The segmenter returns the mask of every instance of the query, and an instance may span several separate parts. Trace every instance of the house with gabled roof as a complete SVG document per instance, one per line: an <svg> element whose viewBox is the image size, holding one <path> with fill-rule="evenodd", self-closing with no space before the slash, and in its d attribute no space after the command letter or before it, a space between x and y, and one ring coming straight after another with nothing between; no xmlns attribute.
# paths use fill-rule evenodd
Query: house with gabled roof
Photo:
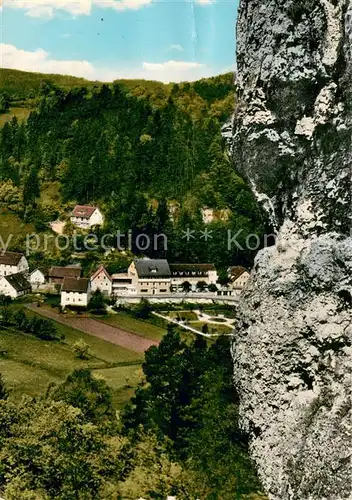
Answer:
<svg viewBox="0 0 352 500"><path fill-rule="evenodd" d="M113 282L111 277L103 265L100 265L96 272L92 275L90 279L91 287L92 292L93 292L99 289L103 294L110 297L112 294L112 286Z"/></svg>
<svg viewBox="0 0 352 500"><path fill-rule="evenodd" d="M88 306L91 296L91 289L90 280L87 278L79 278L65 277L61 289L61 307L64 308L68 306L77 307L82 307L84 308Z"/></svg>
<svg viewBox="0 0 352 500"><path fill-rule="evenodd" d="M73 224L80 228L84 229L88 229L94 226L102 226L104 222L104 218L101 212L98 207L94 206L84 205L77 205L74 209L71 215L70 219Z"/></svg>
<svg viewBox="0 0 352 500"><path fill-rule="evenodd" d="M231 285L232 288L243 288L247 282L250 276L250 273L244 267L240 266L232 266L227 270Z"/></svg>
<svg viewBox="0 0 352 500"><path fill-rule="evenodd" d="M7 275L0 278L0 294L11 297L13 299L23 296L31 292L31 284L28 282L23 273L17 273L15 274Z"/></svg>
<svg viewBox="0 0 352 500"><path fill-rule="evenodd" d="M0 251L0 277L3 276L15 274L19 273L28 274L29 268L28 261L23 253L12 252L8 251Z"/></svg>

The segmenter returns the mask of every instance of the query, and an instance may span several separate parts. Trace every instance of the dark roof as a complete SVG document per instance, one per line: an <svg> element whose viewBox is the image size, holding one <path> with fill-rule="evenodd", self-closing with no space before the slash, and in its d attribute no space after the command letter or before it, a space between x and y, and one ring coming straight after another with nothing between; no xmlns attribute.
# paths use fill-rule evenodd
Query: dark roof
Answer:
<svg viewBox="0 0 352 500"><path fill-rule="evenodd" d="M170 268L172 273L177 272L202 272L215 271L216 269L214 265L212 264L170 264Z"/></svg>
<svg viewBox="0 0 352 500"><path fill-rule="evenodd" d="M147 259L135 260L136 270L139 278L158 277L165 277L169 278L171 275L170 268L167 260L162 259L158 260Z"/></svg>
<svg viewBox="0 0 352 500"><path fill-rule="evenodd" d="M5 276L5 278L10 285L18 292L29 290L31 290L31 286L22 273L17 273L11 275Z"/></svg>
<svg viewBox="0 0 352 500"><path fill-rule="evenodd" d="M230 268L229 269L229 273L232 280L235 280L239 278L243 273L247 271L244 267L240 266L234 266Z"/></svg>
<svg viewBox="0 0 352 500"><path fill-rule="evenodd" d="M0 264L12 266L17 266L23 256L23 254L21 253L11 252L5 251L7 252L0 252Z"/></svg>
<svg viewBox="0 0 352 500"><path fill-rule="evenodd" d="M89 283L89 279L85 278L65 278L62 286L61 291L70 292L74 292L85 293L88 291Z"/></svg>
<svg viewBox="0 0 352 500"><path fill-rule="evenodd" d="M81 275L81 267L74 266L60 267L55 266L49 269L49 277L54 278L79 278Z"/></svg>
<svg viewBox="0 0 352 500"><path fill-rule="evenodd" d="M87 206L77 205L74 209L72 213L73 218L74 217L78 217L85 218L89 219L97 209L97 207L93 206Z"/></svg>

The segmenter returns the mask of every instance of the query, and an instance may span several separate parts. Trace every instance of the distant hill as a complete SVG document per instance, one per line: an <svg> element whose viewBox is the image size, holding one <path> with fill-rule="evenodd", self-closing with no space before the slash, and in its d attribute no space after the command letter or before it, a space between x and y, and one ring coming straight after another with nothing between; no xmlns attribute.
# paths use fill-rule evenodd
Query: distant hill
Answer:
<svg viewBox="0 0 352 500"><path fill-rule="evenodd" d="M21 100L35 98L38 94L43 84L48 83L59 87L68 90L75 87L101 85L101 82L91 82L82 78L77 78L72 76L68 76L55 74L45 74L2 68L0 68L0 91L8 93L12 100Z"/></svg>
<svg viewBox="0 0 352 500"><path fill-rule="evenodd" d="M34 99L37 97L44 84L54 85L64 90L69 90L78 87L85 87L89 89L97 88L101 87L104 83L99 81L91 81L81 78L66 75L37 73L3 68L0 68L0 92L6 92L10 97L11 101L20 101ZM210 78L205 78L190 84L186 82L178 84L181 90L190 85L203 99L211 101L220 97L218 92L219 86L223 87L223 97L233 90L233 77L232 73L225 74ZM127 90L134 92L138 89L146 90L151 93L155 92L156 90L163 91L164 96L169 94L174 84L166 84L156 81L137 79L121 79L116 81Z"/></svg>

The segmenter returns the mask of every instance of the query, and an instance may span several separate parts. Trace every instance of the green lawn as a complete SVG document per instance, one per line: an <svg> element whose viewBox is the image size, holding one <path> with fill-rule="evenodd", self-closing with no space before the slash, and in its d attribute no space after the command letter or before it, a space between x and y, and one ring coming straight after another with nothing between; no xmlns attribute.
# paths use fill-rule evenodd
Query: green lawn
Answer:
<svg viewBox="0 0 352 500"><path fill-rule="evenodd" d="M192 321L196 321L198 318L197 314L191 311L187 311L182 310L178 311L171 311L164 314L170 317L170 318L175 319L181 318L183 320Z"/></svg>
<svg viewBox="0 0 352 500"><path fill-rule="evenodd" d="M88 367L100 376L104 377L113 391L114 402L118 408L128 401L140 379L143 355L136 353L57 323L58 331L65 335L65 340L61 342L52 342L40 340L33 336L10 329L0 328L0 349L6 351L8 355L0 357L0 371L11 393L11 398L18 400L25 394L32 396L37 396L44 393L49 383L58 383L64 380L69 373L78 368ZM72 351L72 344L81 338L91 346L91 357L87 360L76 359ZM25 311L28 316L35 314L31 311Z"/></svg>
<svg viewBox="0 0 352 500"><path fill-rule="evenodd" d="M98 369L94 371L95 374L102 377L113 390L113 402L115 407L118 408L122 407L133 395L136 387L142 380L143 376L141 365L132 365L130 366L124 366L107 369Z"/></svg>
<svg viewBox="0 0 352 500"><path fill-rule="evenodd" d="M113 326L119 327L127 331L131 332L149 339L154 340L160 341L165 334L167 329L159 326L155 325L148 321L138 320L123 312L119 312L119 313L105 317L99 318L99 320ZM94 318L98 319L97 317Z"/></svg>
<svg viewBox="0 0 352 500"><path fill-rule="evenodd" d="M232 329L227 326L228 325L218 324L211 324L204 322L199 321L197 322L193 322L188 325L202 332L202 328L206 323L208 327L208 333L212 334L216 334L216 333L220 334L227 333L231 333Z"/></svg>

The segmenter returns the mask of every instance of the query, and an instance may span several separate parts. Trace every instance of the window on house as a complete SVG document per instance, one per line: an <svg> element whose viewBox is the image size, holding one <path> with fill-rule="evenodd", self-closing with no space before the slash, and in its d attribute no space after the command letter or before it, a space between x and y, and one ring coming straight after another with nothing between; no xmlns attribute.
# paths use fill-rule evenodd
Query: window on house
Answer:
<svg viewBox="0 0 352 500"><path fill-rule="evenodd" d="M148 289L141 289L141 293L147 293L148 291Z"/></svg>

